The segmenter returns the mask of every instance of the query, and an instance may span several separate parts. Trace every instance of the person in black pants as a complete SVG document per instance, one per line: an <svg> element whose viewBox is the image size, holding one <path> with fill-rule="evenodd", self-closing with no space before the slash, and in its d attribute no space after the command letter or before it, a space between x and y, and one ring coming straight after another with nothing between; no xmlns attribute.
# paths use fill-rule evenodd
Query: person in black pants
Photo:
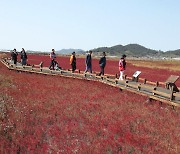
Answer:
<svg viewBox="0 0 180 154"><path fill-rule="evenodd" d="M75 52L73 52L70 58L70 63L72 67L72 71L73 73L76 69L76 59Z"/></svg>
<svg viewBox="0 0 180 154"><path fill-rule="evenodd" d="M18 53L17 53L15 48L14 48L12 53L11 54L11 58L14 64L16 65L17 63L17 59Z"/></svg>
<svg viewBox="0 0 180 154"><path fill-rule="evenodd" d="M83 73L86 73L89 69L91 74L92 72L92 61L91 54L92 56L92 51L90 50L86 57L85 61L86 67L85 72Z"/></svg>
<svg viewBox="0 0 180 154"><path fill-rule="evenodd" d="M107 53L103 52L103 56L101 57L99 61L99 65L101 70L99 74L99 76L102 75L104 75L104 69L106 65L106 54Z"/></svg>
<svg viewBox="0 0 180 154"><path fill-rule="evenodd" d="M51 54L50 52L50 57L51 61L50 64L49 69L53 69L54 70L55 65L56 61L54 60L56 60L56 56L55 51L53 48Z"/></svg>
<svg viewBox="0 0 180 154"><path fill-rule="evenodd" d="M22 65L26 65L27 63L27 55L24 48L22 48L21 55L21 61Z"/></svg>

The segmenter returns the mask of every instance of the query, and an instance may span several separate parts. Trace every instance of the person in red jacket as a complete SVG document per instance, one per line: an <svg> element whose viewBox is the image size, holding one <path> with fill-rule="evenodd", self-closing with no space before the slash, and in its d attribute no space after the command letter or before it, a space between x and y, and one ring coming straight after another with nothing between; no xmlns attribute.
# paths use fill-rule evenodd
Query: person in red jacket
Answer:
<svg viewBox="0 0 180 154"><path fill-rule="evenodd" d="M124 70L125 72L126 66L126 59L125 61L126 55L122 55L121 59L119 61L119 67L120 75L119 80L123 80Z"/></svg>

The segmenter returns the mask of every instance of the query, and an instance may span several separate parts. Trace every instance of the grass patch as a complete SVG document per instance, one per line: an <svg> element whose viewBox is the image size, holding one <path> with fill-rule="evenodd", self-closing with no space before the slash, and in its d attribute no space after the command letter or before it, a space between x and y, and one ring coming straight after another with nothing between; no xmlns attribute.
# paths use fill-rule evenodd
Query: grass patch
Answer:
<svg viewBox="0 0 180 154"><path fill-rule="evenodd" d="M180 69L180 61L176 60L129 60L128 62L135 66L140 67L153 68L166 69L175 71L179 71Z"/></svg>

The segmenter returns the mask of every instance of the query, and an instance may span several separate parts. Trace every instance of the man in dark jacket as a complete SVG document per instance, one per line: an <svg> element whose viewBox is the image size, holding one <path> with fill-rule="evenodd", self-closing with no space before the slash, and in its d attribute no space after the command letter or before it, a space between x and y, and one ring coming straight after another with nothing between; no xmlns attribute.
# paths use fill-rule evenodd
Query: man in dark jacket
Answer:
<svg viewBox="0 0 180 154"><path fill-rule="evenodd" d="M86 65L85 74L89 69L91 74L92 72L92 60L91 56L92 52L91 49L86 57L85 63Z"/></svg>
<svg viewBox="0 0 180 154"><path fill-rule="evenodd" d="M99 74L100 75L104 75L104 69L106 65L106 54L107 53L103 52L103 56L101 57L99 61L99 65L101 70Z"/></svg>
<svg viewBox="0 0 180 154"><path fill-rule="evenodd" d="M51 51L50 56L51 61L50 64L49 69L53 69L53 71L55 66L56 60L55 62L56 58L55 49L52 49L52 53Z"/></svg>
<svg viewBox="0 0 180 154"><path fill-rule="evenodd" d="M16 65L17 64L17 60L18 52L17 54L16 50L15 48L11 54L11 58L14 64Z"/></svg>

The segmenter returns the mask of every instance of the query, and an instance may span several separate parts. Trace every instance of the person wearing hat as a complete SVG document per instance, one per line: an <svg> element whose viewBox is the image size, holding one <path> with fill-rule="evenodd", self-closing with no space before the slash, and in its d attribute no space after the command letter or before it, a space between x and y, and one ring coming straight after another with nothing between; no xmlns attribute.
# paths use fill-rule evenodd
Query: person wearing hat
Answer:
<svg viewBox="0 0 180 154"><path fill-rule="evenodd" d="M99 74L99 76L102 75L104 75L104 69L106 65L106 54L107 53L103 52L103 56L101 57L99 61L99 65L101 70Z"/></svg>
<svg viewBox="0 0 180 154"><path fill-rule="evenodd" d="M74 72L76 69L76 59L75 52L73 52L70 58L70 64L72 68L72 72Z"/></svg>
<svg viewBox="0 0 180 154"><path fill-rule="evenodd" d="M126 66L126 59L125 61L126 55L122 55L121 59L119 61L119 67L120 75L119 80L123 80L124 70L125 72Z"/></svg>

